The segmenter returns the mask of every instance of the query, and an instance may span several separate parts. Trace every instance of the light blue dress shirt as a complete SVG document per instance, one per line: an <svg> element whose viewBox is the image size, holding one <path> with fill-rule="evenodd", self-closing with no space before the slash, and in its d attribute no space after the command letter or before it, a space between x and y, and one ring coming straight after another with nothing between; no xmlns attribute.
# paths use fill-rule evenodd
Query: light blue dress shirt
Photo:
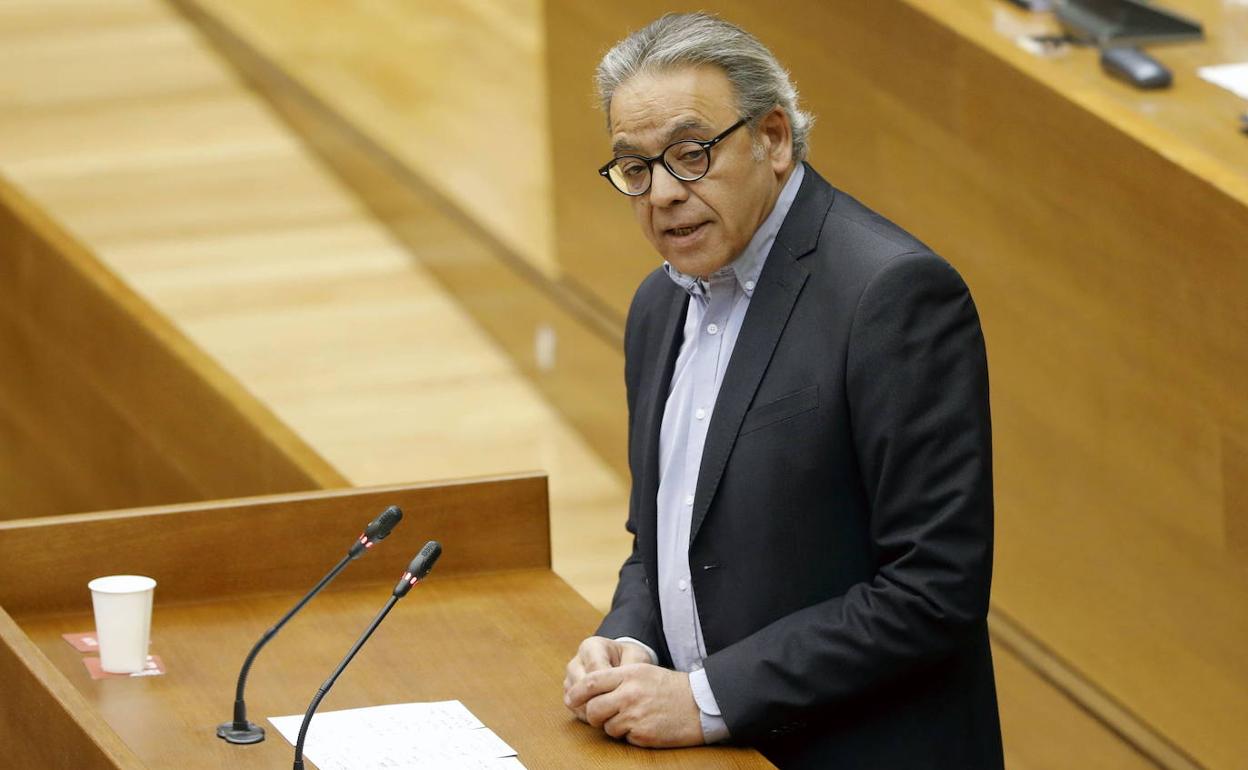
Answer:
<svg viewBox="0 0 1248 770"><path fill-rule="evenodd" d="M763 266L780 228L796 196L805 172L800 163L785 182L774 208L755 233L745 250L733 262L704 279L684 275L669 264L663 265L669 277L690 294L680 348L664 410L660 436L660 480L657 498L658 589L663 631L675 670L689 673L693 694L701 713L702 727L707 744L724 740L730 735L702 666L706 651L697 611L688 558L693 503L705 441L720 386ZM644 645L656 662L655 652Z"/></svg>

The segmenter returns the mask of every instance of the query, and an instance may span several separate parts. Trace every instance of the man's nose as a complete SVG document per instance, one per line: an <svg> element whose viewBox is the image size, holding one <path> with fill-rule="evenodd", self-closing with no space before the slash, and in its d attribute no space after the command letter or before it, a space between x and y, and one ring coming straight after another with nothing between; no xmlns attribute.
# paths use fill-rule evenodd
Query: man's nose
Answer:
<svg viewBox="0 0 1248 770"><path fill-rule="evenodd" d="M685 200L688 196L688 190L685 183L674 176L661 161L653 164L651 171L651 184L649 192L651 205L658 207L665 207Z"/></svg>

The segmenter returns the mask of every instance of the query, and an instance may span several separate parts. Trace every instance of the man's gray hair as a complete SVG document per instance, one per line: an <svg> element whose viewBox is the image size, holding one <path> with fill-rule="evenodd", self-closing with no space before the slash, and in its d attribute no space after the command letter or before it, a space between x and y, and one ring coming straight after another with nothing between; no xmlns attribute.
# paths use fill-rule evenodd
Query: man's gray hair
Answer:
<svg viewBox="0 0 1248 770"><path fill-rule="evenodd" d="M771 52L754 36L729 22L705 13L665 15L620 41L604 55L595 72L596 86L603 110L609 117L611 100L619 86L641 72L656 72L687 66L710 64L722 69L733 86L741 116L754 120L778 105L787 115L791 126L794 161L805 160L813 116L799 109L797 92L786 71Z"/></svg>

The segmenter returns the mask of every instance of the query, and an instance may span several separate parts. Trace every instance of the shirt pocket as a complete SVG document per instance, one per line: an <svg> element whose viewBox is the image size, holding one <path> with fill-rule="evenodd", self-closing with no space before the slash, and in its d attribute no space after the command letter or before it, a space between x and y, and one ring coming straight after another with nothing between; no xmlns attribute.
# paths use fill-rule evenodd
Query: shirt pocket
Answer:
<svg viewBox="0 0 1248 770"><path fill-rule="evenodd" d="M818 406L818 385L814 384L790 393L764 404L754 406L748 411L743 420L738 435L743 435L814 409Z"/></svg>

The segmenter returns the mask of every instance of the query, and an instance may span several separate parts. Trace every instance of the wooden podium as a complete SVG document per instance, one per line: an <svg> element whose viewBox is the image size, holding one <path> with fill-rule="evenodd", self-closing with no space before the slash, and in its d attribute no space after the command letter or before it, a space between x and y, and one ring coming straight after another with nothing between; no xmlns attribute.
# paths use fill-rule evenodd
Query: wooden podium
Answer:
<svg viewBox="0 0 1248 770"><path fill-rule="evenodd" d="M458 699L514 748L525 767L770 767L760 755L744 749L643 750L619 743L571 718L561 703L562 667L599 618L592 607L551 572L546 477L536 475L463 482L304 493L164 507L0 522L0 725L6 768L109 768L274 768L290 766L293 749L264 718L303 712L318 687L385 601L406 564L428 538L442 541L445 553L429 579L395 607L322 704L321 711L404 702ZM87 580L114 572L145 574L157 579L150 650L164 659L165 676L92 680L78 653L60 635L94 629ZM343 555L363 525L392 503L403 507L405 518L388 540L349 567L263 650L246 686L249 718L267 727L268 739L253 746L233 746L215 737L215 726L231 717L235 680L241 661L254 641Z"/></svg>

